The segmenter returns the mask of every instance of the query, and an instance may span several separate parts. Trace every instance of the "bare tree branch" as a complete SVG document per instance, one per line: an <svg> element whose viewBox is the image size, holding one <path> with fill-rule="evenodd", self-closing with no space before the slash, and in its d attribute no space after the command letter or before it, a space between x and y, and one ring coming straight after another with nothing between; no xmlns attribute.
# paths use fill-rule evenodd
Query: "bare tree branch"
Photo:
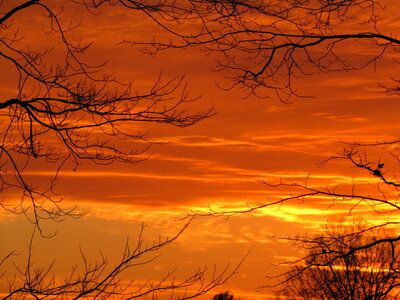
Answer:
<svg viewBox="0 0 400 300"><path fill-rule="evenodd" d="M157 123L183 127L189 126L212 115L212 108L201 112L187 112L186 104L198 99L189 97L182 76L166 80L160 76L146 93L136 93L132 83L121 83L111 74L102 73L102 64L93 67L80 58L91 45L69 40L67 33L75 27L71 25L65 26L61 16L45 1L25 1L17 6L9 8L5 3L0 2L0 59L11 74L14 70L18 75L14 96L4 95L0 101L0 110L3 122L0 131L0 190L5 196L1 201L2 207L14 213L25 214L32 223L38 227L41 219L61 220L66 216L73 216L73 211L62 209L54 192L59 171L69 162L73 164L74 169L84 161L91 161L98 164L110 164L114 162L136 163L147 159L145 153L154 142L148 139L143 132L136 132L131 129L129 123ZM36 14L42 13L43 29L48 30L48 39L52 39L60 46L61 58L54 64L51 60L52 49L37 50L33 47L24 46L22 34L18 33L18 22L13 22L16 15L32 11ZM41 187L27 178L24 173L33 164L33 160L56 164L53 177L47 187ZM120 140L137 141L138 149L121 145ZM143 4L138 9L143 11L156 9Z"/></svg>

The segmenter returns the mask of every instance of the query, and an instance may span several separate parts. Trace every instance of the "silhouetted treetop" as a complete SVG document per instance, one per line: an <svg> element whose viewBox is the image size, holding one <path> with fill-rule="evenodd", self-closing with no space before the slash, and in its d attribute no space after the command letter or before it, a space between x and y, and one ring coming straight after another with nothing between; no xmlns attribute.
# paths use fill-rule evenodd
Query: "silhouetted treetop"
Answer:
<svg viewBox="0 0 400 300"><path fill-rule="evenodd" d="M212 300L238 300L240 299L233 297L235 296L228 291L225 291L225 292L217 294L213 296Z"/></svg>
<svg viewBox="0 0 400 300"><path fill-rule="evenodd" d="M324 235L311 237L305 236L296 238L297 245L306 251L307 255L293 266L284 276L284 280L281 285L282 290L279 292L290 299L355 299L391 299L396 297L398 287L400 283L399 268L399 246L398 241L392 241L393 234L386 234L384 227L371 228L359 223L353 226L337 225L329 225L326 229Z"/></svg>

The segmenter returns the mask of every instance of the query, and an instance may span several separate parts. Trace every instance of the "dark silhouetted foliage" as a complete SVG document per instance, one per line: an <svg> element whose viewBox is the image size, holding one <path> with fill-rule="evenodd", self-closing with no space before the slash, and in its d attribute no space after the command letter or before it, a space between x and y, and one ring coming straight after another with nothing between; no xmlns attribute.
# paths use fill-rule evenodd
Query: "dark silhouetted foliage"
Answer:
<svg viewBox="0 0 400 300"><path fill-rule="evenodd" d="M237 298L235 298L233 294L229 293L229 291L225 291L225 292L214 295L215 296L211 299L214 300L240 300Z"/></svg>
<svg viewBox="0 0 400 300"><path fill-rule="evenodd" d="M327 299L348 300L369 299L374 300L395 298L398 292L397 288L400 284L400 255L398 243L390 241L391 236L385 233L385 229L377 227L373 229L358 225L359 226L336 226L330 225L324 235L312 237L299 237L296 241L299 247L306 250L308 254L285 274L286 279L283 284L284 289L279 293L291 299ZM368 245L387 239L387 243L380 242L372 247Z"/></svg>

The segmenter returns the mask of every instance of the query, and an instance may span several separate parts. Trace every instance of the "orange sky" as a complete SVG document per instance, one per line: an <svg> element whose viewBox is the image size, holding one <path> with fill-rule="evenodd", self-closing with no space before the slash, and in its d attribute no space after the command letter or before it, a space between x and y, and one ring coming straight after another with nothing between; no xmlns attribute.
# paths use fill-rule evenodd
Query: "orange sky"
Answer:
<svg viewBox="0 0 400 300"><path fill-rule="evenodd" d="M201 100L188 106L193 111L214 107L216 115L188 128L178 128L157 124L135 124L133 129L149 132L147 138L166 143L155 145L148 151L149 159L139 164L114 164L106 166L98 166L88 163L81 165L75 173L68 165L61 171L56 191L63 197L65 206L78 205L78 209L88 213L78 220L69 219L57 224L45 224L49 231L57 230L57 236L49 240L39 239L33 253L39 264L48 262L50 256L56 259L56 272L64 272L79 261L79 246L95 258L101 250L111 261L121 253L126 237L136 235L141 222L146 224L146 237L150 240L177 231L184 221L179 220L190 211L237 208L291 194L287 189L271 189L258 181L263 180L278 182L282 177L302 182L310 173L313 184L324 186L339 184L347 189L353 177L363 186L374 182L366 173L360 172L343 162L334 162L322 168L317 165L332 154L340 153L342 146L339 140L371 142L398 138L398 113L400 106L398 98L385 95L378 83L389 83L391 77L397 75L393 67L392 53L378 62L376 70L371 66L361 71L331 73L299 79L295 84L306 94L312 93L316 98L293 99L292 104L283 104L271 93L268 99L251 98L245 99L241 90L223 91L214 83L227 84L223 72L214 72L215 60L196 49L163 52L153 57L142 54L139 48L118 43L123 39L139 39L162 35L161 31L138 13L130 14L121 8L103 9L100 16L89 15L76 6L67 4L63 15L82 22L71 34L71 38L81 35L84 40L95 42L88 53L88 60L98 62L108 60L107 69L116 73L121 80L133 79L139 91L152 83L160 71L166 78L184 74L191 96L202 95ZM282 269L273 265L295 256L296 252L290 242L278 238L306 232L314 233L328 220L337 220L346 207L339 205L330 207L331 200L314 198L305 203L294 202L248 214L229 217L197 217L194 222L174 244L162 250L162 257L128 275L140 281L161 276L169 269L178 268L178 277L202 266L224 268L227 263L235 265L250 251L238 274L223 287L210 294L229 289L243 299L268 299L269 290L255 291L256 287L267 283L266 276L275 274ZM20 253L25 253L31 227L23 217L6 214L2 211L0 215L0 255L14 248ZM31 44L52 45L52 41L41 33L40 17L27 13L17 17L28 39L32 39ZM33 164L24 175L39 183L49 180L54 172L54 165ZM10 75L5 77L1 71L0 92L4 95L12 94ZM360 58L357 48L342 49L354 60ZM384 15L387 28L398 28L399 23ZM122 141L124 147L142 147L142 143ZM24 26L28 20L32 20L28 27Z"/></svg>

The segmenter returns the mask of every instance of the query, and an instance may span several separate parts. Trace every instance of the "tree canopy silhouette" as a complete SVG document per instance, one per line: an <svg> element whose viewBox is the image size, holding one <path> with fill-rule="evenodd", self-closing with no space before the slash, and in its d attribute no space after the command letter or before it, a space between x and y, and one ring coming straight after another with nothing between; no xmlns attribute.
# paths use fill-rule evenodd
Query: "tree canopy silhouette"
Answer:
<svg viewBox="0 0 400 300"><path fill-rule="evenodd" d="M235 296L228 291L225 291L225 292L217 294L213 296L212 300L238 300L238 299L234 297Z"/></svg>
<svg viewBox="0 0 400 300"><path fill-rule="evenodd" d="M305 250L308 254L300 261L296 262L286 274L284 284L279 293L291 299L389 299L397 297L397 289L400 283L400 277L398 271L400 262L399 257L399 244L392 242L380 243L371 248L364 246L383 239L390 239L390 234L385 233L384 229L377 227L367 230L366 226L359 223L355 225L328 225L324 235L311 237L307 236L297 238L296 242L300 249Z"/></svg>

